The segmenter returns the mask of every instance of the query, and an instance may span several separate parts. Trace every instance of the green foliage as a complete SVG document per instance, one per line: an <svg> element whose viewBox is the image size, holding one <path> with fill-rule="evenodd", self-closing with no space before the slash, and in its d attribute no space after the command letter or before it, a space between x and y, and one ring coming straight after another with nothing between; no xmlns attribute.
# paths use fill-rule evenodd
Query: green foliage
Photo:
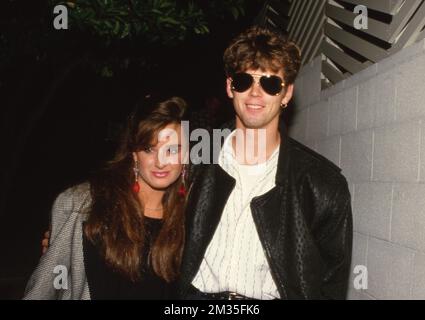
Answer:
<svg viewBox="0 0 425 320"><path fill-rule="evenodd" d="M17 2L10 3L11 15L5 15L1 25L5 27L3 35L0 31L0 70L18 59L17 54L27 61L34 61L39 64L50 64L56 66L66 61L70 61L79 56L84 57L84 64L106 77L111 77L118 71L137 66L143 70L153 69L161 62L157 55L158 50L166 52L196 37L205 37L210 31L210 27L223 21L240 19L245 13L246 4L255 0L225 0L217 1L195 0L48 0L41 5L36 7L39 11L29 16L24 14ZM55 15L53 9L56 5L65 5L68 9L68 30L55 30L52 25ZM15 17L17 12L20 17Z"/></svg>
<svg viewBox="0 0 425 320"><path fill-rule="evenodd" d="M163 45L173 45L185 40L192 34L204 35L209 32L207 18L223 18L230 14L235 20L244 14L244 5L247 0L197 1L153 0L82 0L66 1L50 0L52 7L58 4L66 5L69 9L70 28L90 33L96 37L102 38L108 44L119 39L136 39L140 37L145 41L155 43L159 42Z"/></svg>

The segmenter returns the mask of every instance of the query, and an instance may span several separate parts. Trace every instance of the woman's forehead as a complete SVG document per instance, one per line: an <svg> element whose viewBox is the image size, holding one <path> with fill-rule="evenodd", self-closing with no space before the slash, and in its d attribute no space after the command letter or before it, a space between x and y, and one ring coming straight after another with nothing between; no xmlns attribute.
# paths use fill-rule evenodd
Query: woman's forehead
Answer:
<svg viewBox="0 0 425 320"><path fill-rule="evenodd" d="M158 131L153 137L152 145L154 146L172 143L179 143L181 139L181 125L176 123L172 123L159 130Z"/></svg>

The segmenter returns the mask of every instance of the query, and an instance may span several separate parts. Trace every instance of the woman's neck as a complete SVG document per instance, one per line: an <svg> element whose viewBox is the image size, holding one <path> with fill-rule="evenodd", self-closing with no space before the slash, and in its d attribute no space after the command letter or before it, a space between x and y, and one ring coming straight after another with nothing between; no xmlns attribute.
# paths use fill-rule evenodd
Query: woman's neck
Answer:
<svg viewBox="0 0 425 320"><path fill-rule="evenodd" d="M163 214L162 201L165 191L152 189L149 185L145 185L142 187L141 185L141 190L138 195L140 201L143 205L143 211L145 216L157 218L162 218Z"/></svg>

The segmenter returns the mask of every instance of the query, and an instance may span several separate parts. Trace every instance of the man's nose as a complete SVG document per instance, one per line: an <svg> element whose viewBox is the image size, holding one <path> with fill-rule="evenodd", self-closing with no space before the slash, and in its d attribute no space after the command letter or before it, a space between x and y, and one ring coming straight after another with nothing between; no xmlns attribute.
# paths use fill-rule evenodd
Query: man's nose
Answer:
<svg viewBox="0 0 425 320"><path fill-rule="evenodd" d="M261 93L262 88L261 87L258 79L254 79L253 83L250 89L250 95L255 96L260 96L262 92Z"/></svg>

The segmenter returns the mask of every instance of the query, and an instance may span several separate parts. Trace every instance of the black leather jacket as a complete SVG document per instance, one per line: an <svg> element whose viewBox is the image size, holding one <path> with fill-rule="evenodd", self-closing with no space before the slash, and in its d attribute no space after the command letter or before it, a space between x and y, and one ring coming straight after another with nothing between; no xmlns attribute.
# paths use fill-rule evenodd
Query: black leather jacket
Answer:
<svg viewBox="0 0 425 320"><path fill-rule="evenodd" d="M350 269L352 246L352 223L351 202L346 180L335 165L317 153L283 134L282 135L275 187L263 195L253 198L250 205L254 221L270 267L272 275L282 299L345 299L348 283ZM180 285L180 294L185 297L202 261L203 257L217 227L227 200L235 184L235 180L230 176L217 164L201 165L194 181L188 201L186 241L182 262Z"/></svg>

